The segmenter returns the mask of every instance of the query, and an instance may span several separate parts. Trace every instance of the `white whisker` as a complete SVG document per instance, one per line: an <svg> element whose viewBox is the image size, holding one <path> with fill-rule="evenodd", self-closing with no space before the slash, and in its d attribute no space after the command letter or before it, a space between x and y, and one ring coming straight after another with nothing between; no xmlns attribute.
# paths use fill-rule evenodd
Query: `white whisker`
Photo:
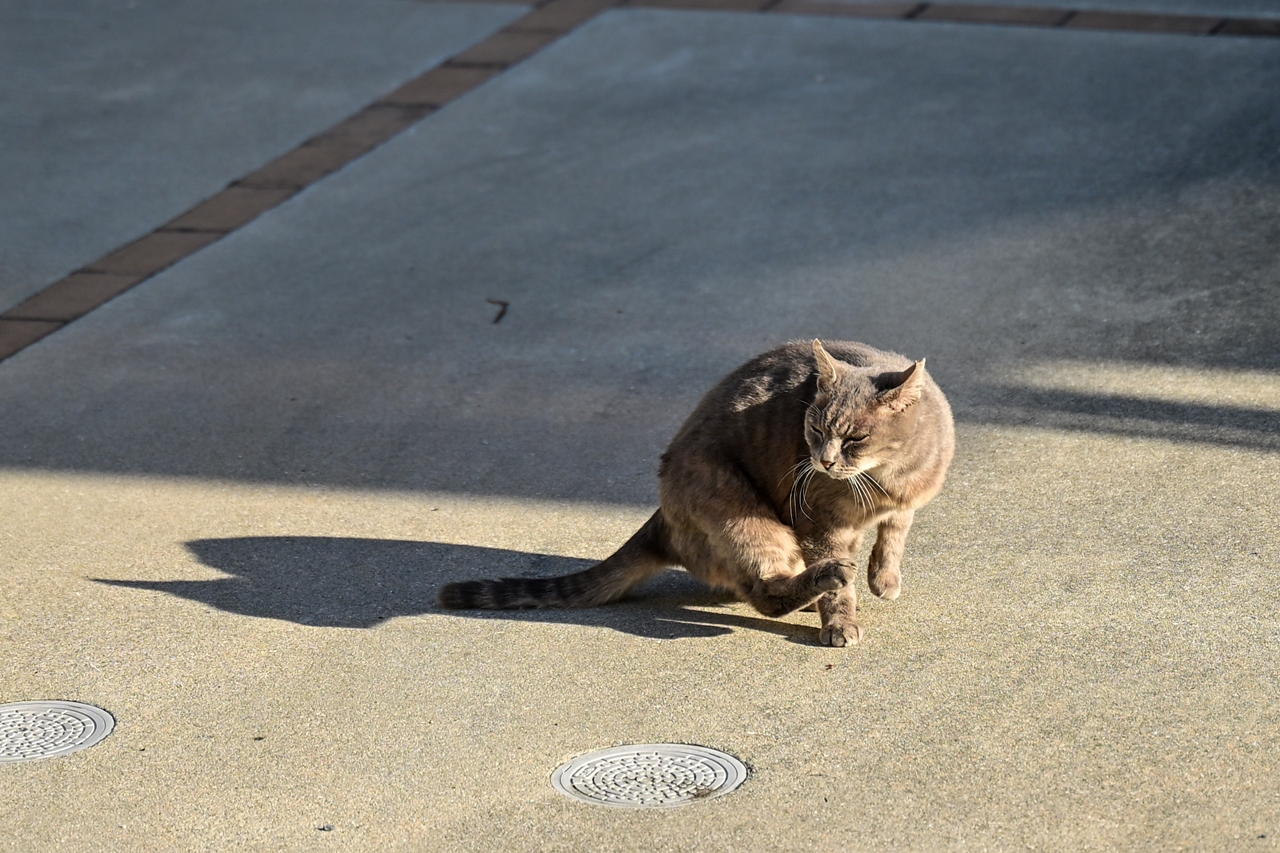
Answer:
<svg viewBox="0 0 1280 853"><path fill-rule="evenodd" d="M869 513L875 512L875 498L868 487L863 481L864 472L859 472L846 479L851 489L858 497L860 505Z"/></svg>
<svg viewBox="0 0 1280 853"><path fill-rule="evenodd" d="M865 497L859 484L856 476L845 479L852 492L857 498L860 505L865 507Z"/></svg>
<svg viewBox="0 0 1280 853"><path fill-rule="evenodd" d="M802 514L807 518L809 517L806 509L808 504L807 497L807 491L808 483L815 470L810 459L805 458L799 462L788 471L788 475L794 475L793 483L788 495L788 508L793 526L798 514Z"/></svg>
<svg viewBox="0 0 1280 853"><path fill-rule="evenodd" d="M779 480L777 485L780 487L783 482L790 476L799 476L798 471L800 469L805 465L808 460L806 459L802 459L786 471Z"/></svg>
<svg viewBox="0 0 1280 853"><path fill-rule="evenodd" d="M811 461L806 460L806 465L801 477L801 484L799 492L799 504L801 513L807 518L811 518L807 511L810 505L808 501L807 494L808 488L817 472L816 468Z"/></svg>
<svg viewBox="0 0 1280 853"><path fill-rule="evenodd" d="M889 497L888 493L878 481L867 472L863 471L859 474L868 480L878 490L886 497Z"/></svg>

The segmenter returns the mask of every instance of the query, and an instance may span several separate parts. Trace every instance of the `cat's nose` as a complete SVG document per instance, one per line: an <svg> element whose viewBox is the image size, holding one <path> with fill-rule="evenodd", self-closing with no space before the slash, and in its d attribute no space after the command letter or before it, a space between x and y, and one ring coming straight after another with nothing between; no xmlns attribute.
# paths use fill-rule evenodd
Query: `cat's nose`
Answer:
<svg viewBox="0 0 1280 853"><path fill-rule="evenodd" d="M831 461L821 460L820 461L822 465L825 470L829 470L834 464L834 460Z"/></svg>

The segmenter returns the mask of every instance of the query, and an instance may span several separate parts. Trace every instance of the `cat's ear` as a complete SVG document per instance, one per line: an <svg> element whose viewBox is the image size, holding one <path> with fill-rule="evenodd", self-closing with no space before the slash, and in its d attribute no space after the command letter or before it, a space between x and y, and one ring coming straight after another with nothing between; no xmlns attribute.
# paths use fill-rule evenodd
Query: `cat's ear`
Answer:
<svg viewBox="0 0 1280 853"><path fill-rule="evenodd" d="M898 413L902 412L918 401L923 387L925 376L925 360L922 359L900 373L883 375L881 379L886 380L889 387L879 395L878 401L881 406Z"/></svg>
<svg viewBox="0 0 1280 853"><path fill-rule="evenodd" d="M813 349L818 371L818 391L823 392L830 392L836 385L836 362L825 349L819 340L813 339Z"/></svg>

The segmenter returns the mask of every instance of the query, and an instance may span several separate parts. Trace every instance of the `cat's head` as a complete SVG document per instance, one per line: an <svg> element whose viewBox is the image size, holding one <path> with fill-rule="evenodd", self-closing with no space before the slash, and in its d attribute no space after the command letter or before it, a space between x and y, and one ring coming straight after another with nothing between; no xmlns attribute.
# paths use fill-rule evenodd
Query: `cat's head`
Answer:
<svg viewBox="0 0 1280 853"><path fill-rule="evenodd" d="M817 370L817 393L805 416L805 436L814 467L837 479L847 479L889 461L914 431L919 399L925 383L925 363L923 359L901 371L886 371L876 368L859 367L835 360L818 341L814 339L813 347Z"/></svg>

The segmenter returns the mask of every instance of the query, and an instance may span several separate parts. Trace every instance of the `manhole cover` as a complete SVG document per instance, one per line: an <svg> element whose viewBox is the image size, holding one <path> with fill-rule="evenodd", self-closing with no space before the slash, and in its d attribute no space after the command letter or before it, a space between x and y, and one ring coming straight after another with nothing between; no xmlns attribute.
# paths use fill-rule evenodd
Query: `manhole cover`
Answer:
<svg viewBox="0 0 1280 853"><path fill-rule="evenodd" d="M0 705L0 763L24 761L63 755L92 746L107 737L114 727L114 718L107 712L94 706L68 701L14 702Z"/></svg>
<svg viewBox="0 0 1280 853"><path fill-rule="evenodd" d="M552 784L558 790L574 798L596 804L635 808L660 808L677 806L730 793L744 782L748 774L746 766L735 757L709 748L677 744L648 744L617 747L583 755L558 768L552 776Z"/></svg>

